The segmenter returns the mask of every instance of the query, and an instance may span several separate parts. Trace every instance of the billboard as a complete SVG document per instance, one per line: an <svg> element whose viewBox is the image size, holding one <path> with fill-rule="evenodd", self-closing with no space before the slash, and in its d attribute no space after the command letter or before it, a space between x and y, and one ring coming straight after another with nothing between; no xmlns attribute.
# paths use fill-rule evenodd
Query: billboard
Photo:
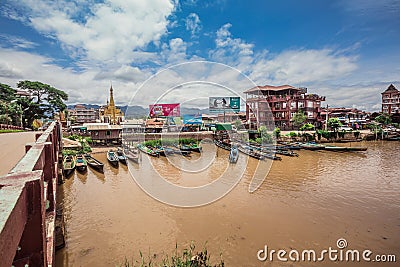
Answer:
<svg viewBox="0 0 400 267"><path fill-rule="evenodd" d="M240 97L209 97L209 111L212 113L221 113L225 111L226 112L239 112L240 110Z"/></svg>
<svg viewBox="0 0 400 267"><path fill-rule="evenodd" d="M201 125L202 123L202 115L183 115L183 123L189 125Z"/></svg>
<svg viewBox="0 0 400 267"><path fill-rule="evenodd" d="M149 109L150 111L149 113L151 118L156 117L161 117L159 116L166 117L175 117L180 116L180 104L178 103L174 103L176 104L159 104L149 105Z"/></svg>

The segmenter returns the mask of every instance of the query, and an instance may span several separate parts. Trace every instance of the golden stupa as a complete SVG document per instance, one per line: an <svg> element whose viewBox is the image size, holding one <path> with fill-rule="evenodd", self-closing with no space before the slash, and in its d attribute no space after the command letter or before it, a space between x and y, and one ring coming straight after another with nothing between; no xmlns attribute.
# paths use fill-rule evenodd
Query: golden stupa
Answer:
<svg viewBox="0 0 400 267"><path fill-rule="evenodd" d="M107 105L100 111L101 121L113 125L120 124L120 122L122 122L124 118L124 114L120 109L115 106L115 104L113 96L113 89L111 84L110 91L110 99L109 103L107 100Z"/></svg>

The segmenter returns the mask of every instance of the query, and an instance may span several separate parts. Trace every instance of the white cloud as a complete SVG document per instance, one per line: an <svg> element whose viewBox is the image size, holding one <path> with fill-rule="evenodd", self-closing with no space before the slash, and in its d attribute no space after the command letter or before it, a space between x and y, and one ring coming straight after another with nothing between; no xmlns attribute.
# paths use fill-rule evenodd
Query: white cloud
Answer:
<svg viewBox="0 0 400 267"><path fill-rule="evenodd" d="M28 49L36 47L37 45L36 43L28 40L27 39L12 35L6 34L0 34L0 41L1 39L4 46L5 42L7 44L10 46L15 48Z"/></svg>
<svg viewBox="0 0 400 267"><path fill-rule="evenodd" d="M254 45L246 42L239 38L233 38L231 33L229 29L231 28L232 24L228 23L224 25L217 31L215 40L216 48L209 53L210 58L218 62L222 62L231 66L237 67L243 71L245 71L250 64L254 61L253 52Z"/></svg>
<svg viewBox="0 0 400 267"><path fill-rule="evenodd" d="M193 38L201 29L203 27L201 26L201 22L199 17L196 13L192 13L188 15L186 19L186 30L190 31Z"/></svg>
<svg viewBox="0 0 400 267"><path fill-rule="evenodd" d="M309 50L302 49L300 50L288 50L270 58L266 58L257 60L254 65L250 76L257 81L262 81L264 76L264 81L268 81L275 84L283 84L287 83L292 84L305 84L313 82L324 82L343 77L350 74L357 69L356 61L356 57L340 55L329 49L325 49L317 50L313 49Z"/></svg>
<svg viewBox="0 0 400 267"><path fill-rule="evenodd" d="M126 64L134 61L134 51L142 49L152 42L157 43L163 35L167 33L168 18L175 9L175 3L171 0L153 0L149 1L135 0L130 1L116 0L109 0L104 3L77 1L23 0L20 4L22 4L31 26L40 32L58 40L66 48L74 52L79 56L89 60L105 63L110 62L115 62ZM88 10L86 14L81 14L84 9Z"/></svg>
<svg viewBox="0 0 400 267"><path fill-rule="evenodd" d="M68 103L90 103L105 104L108 94L108 90L110 86L110 80L113 84L116 104L119 105L127 104L135 91L141 83L149 74L138 69L126 66L111 71L105 75L100 68L94 68L81 72L77 72L70 68L63 68L55 64L52 59L43 56L21 51L17 51L0 47L0 76L1 82L9 85L15 88L18 81L23 80L28 80L41 81L51 85L68 93L69 97Z"/></svg>

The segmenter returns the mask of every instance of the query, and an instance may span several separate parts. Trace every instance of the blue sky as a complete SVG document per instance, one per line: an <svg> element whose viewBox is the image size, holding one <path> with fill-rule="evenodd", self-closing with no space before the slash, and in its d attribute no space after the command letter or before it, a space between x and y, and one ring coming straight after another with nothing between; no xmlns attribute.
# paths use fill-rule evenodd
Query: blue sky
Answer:
<svg viewBox="0 0 400 267"><path fill-rule="evenodd" d="M18 81L23 79L38 80L52 85L67 92L70 96L69 103L105 103L111 80L114 88L117 104L127 104L137 89L152 75L169 66L187 61L204 60L226 64L239 70L257 84L305 86L313 93L325 95L330 106L352 106L371 111L380 110L380 93L392 83L400 88L400 2L392 0L373 1L369 0L305 1L292 0L272 1L188 0L184 1L166 0L110 0L106 1L88 0L57 1L45 0L32 0L10 1L0 1L0 82L15 86ZM137 98L134 104L147 105L146 101ZM148 94L155 96L160 93L150 88Z"/></svg>

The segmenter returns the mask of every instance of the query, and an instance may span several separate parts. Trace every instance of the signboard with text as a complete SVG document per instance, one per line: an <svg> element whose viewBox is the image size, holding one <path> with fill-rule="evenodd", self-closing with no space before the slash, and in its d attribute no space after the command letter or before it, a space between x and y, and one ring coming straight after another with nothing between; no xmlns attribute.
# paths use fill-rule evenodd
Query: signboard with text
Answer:
<svg viewBox="0 0 400 267"><path fill-rule="evenodd" d="M235 112L239 112L240 110L240 97L209 97L209 111L212 113Z"/></svg>
<svg viewBox="0 0 400 267"><path fill-rule="evenodd" d="M159 104L149 105L149 109L150 111L149 113L151 118L156 117L176 117L180 116L180 104L178 103L174 103L176 104Z"/></svg>
<svg viewBox="0 0 400 267"><path fill-rule="evenodd" d="M184 115L183 118L183 123L189 125L201 125L202 123L202 115Z"/></svg>

